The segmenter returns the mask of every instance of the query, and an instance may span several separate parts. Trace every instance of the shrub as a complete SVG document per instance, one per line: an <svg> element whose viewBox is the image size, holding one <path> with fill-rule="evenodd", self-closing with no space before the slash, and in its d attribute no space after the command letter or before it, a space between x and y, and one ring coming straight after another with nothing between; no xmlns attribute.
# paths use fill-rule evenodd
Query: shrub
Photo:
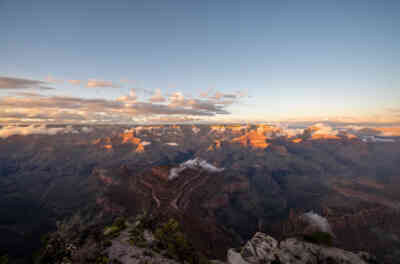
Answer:
<svg viewBox="0 0 400 264"><path fill-rule="evenodd" d="M329 246L333 245L332 244L333 237L332 236L330 233L319 231L317 231L310 234L303 235L303 238L305 241L317 244L321 244Z"/></svg>
<svg viewBox="0 0 400 264"><path fill-rule="evenodd" d="M8 256L4 255L5 256L0 256L0 264L8 264Z"/></svg>
<svg viewBox="0 0 400 264"><path fill-rule="evenodd" d="M126 228L125 219L123 218L117 218L112 225L105 228L103 234L106 236L111 237L115 237L119 236L120 232L124 229Z"/></svg>
<svg viewBox="0 0 400 264"><path fill-rule="evenodd" d="M166 223L157 228L155 233L155 237L159 244L162 249L166 251L163 255L176 259L181 262L194 263L207 263L208 261L203 257L195 253L194 249L185 236L181 230L178 221L171 219Z"/></svg>
<svg viewBox="0 0 400 264"><path fill-rule="evenodd" d="M139 227L136 227L129 231L130 235L130 237L129 242L133 245L140 247L145 247L147 244L143 234L144 230Z"/></svg>
<svg viewBox="0 0 400 264"><path fill-rule="evenodd" d="M108 264L109 262L109 258L107 256L101 255L103 256L98 256L96 259L95 263L98 264Z"/></svg>
<svg viewBox="0 0 400 264"><path fill-rule="evenodd" d="M180 260L185 260L186 254L190 251L190 247L179 227L179 223L174 219L170 219L167 223L164 224L160 227L156 229L155 236L159 242L161 247L167 251L167 255Z"/></svg>
<svg viewBox="0 0 400 264"><path fill-rule="evenodd" d="M145 250L143 253L144 256L153 257L154 255L154 253L150 251Z"/></svg>

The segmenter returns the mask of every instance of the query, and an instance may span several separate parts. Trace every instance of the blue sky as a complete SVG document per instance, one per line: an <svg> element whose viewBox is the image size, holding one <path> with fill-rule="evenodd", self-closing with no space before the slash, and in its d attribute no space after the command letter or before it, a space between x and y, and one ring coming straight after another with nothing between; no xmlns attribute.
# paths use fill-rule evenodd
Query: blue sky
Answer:
<svg viewBox="0 0 400 264"><path fill-rule="evenodd" d="M240 92L247 94L223 108L231 115L216 116L217 120L230 119L266 120L349 117L369 119L397 119L399 112L392 109L400 109L400 1L164 1L21 1L1 0L0 5L0 30L2 37L0 43L0 76L44 80L49 76L65 82L50 84L55 90L41 91L41 94L113 100L128 94L131 88L135 88L139 100L146 100L150 93L144 93L140 90L154 91L159 88L166 97L175 92L181 92L185 97L198 98L201 93L210 89L214 92L229 94ZM93 88L67 83L70 79L85 81L92 79L109 81L120 84L118 88ZM14 96L14 89L0 89L0 96ZM121 80L131 80L123 84Z"/></svg>

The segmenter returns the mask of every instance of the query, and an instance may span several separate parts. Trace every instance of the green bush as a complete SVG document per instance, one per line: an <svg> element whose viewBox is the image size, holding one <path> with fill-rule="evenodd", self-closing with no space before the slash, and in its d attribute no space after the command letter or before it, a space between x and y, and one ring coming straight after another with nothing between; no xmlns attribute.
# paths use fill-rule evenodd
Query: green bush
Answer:
<svg viewBox="0 0 400 264"><path fill-rule="evenodd" d="M113 226L115 226L121 229L122 230L126 228L125 219L121 217L118 218L114 221Z"/></svg>
<svg viewBox="0 0 400 264"><path fill-rule="evenodd" d="M94 263L99 264L108 264L109 262L109 258L107 256L101 255L103 256L99 256L96 258L96 262Z"/></svg>
<svg viewBox="0 0 400 264"><path fill-rule="evenodd" d="M174 258L181 260L185 260L190 250L190 247L183 234L180 230L179 224L175 219L171 219L160 227L156 229L155 236L159 242L161 247L166 250L167 255Z"/></svg>
<svg viewBox="0 0 400 264"><path fill-rule="evenodd" d="M8 256L4 255L5 256L0 256L0 264L8 264L8 259L9 261Z"/></svg>
<svg viewBox="0 0 400 264"><path fill-rule="evenodd" d="M326 232L317 231L310 234L303 235L303 239L308 242L316 244L321 244L329 246L331 246L333 238L331 234Z"/></svg>
<svg viewBox="0 0 400 264"><path fill-rule="evenodd" d="M161 249L165 250L164 255L168 257L173 258L181 262L185 262L193 264L196 263L208 263L208 260L202 256L195 253L195 250L186 238L184 234L181 230L178 221L171 219L166 223L157 228L155 233L155 237L158 242Z"/></svg>
<svg viewBox="0 0 400 264"><path fill-rule="evenodd" d="M144 247L147 245L146 241L144 237L144 230L140 227L138 226L129 231L130 237L129 241L132 245L140 247Z"/></svg>
<svg viewBox="0 0 400 264"><path fill-rule="evenodd" d="M111 237L115 237L119 236L120 232L126 228L125 219L121 218L117 218L112 225L105 228L103 234L106 236Z"/></svg>

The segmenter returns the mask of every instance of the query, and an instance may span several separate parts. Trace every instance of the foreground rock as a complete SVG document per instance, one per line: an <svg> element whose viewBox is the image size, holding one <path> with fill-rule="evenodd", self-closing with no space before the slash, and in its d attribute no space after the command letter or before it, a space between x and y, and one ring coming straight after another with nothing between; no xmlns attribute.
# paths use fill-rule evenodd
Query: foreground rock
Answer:
<svg viewBox="0 0 400 264"><path fill-rule="evenodd" d="M357 254L337 248L324 246L306 242L296 238L290 238L278 243L274 238L262 233L256 233L251 240L247 242L243 248L239 251L234 249L230 249L227 254L227 262L230 264L247 264L252 263L256 264L260 263L273 264L307 264L334 264L338 263L345 264L360 264L377 263L374 258L367 253L361 252Z"/></svg>

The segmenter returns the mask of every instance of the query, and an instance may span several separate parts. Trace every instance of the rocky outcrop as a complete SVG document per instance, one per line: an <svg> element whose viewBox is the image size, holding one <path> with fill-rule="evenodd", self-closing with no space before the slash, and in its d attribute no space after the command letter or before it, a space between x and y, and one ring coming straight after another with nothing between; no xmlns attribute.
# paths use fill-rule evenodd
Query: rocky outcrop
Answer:
<svg viewBox="0 0 400 264"><path fill-rule="evenodd" d="M345 264L360 264L377 263L374 258L367 253L361 252L357 254L337 248L319 245L303 241L297 238L289 238L278 243L274 238L263 233L256 233L251 240L247 242L243 248L239 251L235 249L230 249L227 254L227 262L230 264L256 264L260 263L283 264L289 263L294 264L334 264L338 263Z"/></svg>

